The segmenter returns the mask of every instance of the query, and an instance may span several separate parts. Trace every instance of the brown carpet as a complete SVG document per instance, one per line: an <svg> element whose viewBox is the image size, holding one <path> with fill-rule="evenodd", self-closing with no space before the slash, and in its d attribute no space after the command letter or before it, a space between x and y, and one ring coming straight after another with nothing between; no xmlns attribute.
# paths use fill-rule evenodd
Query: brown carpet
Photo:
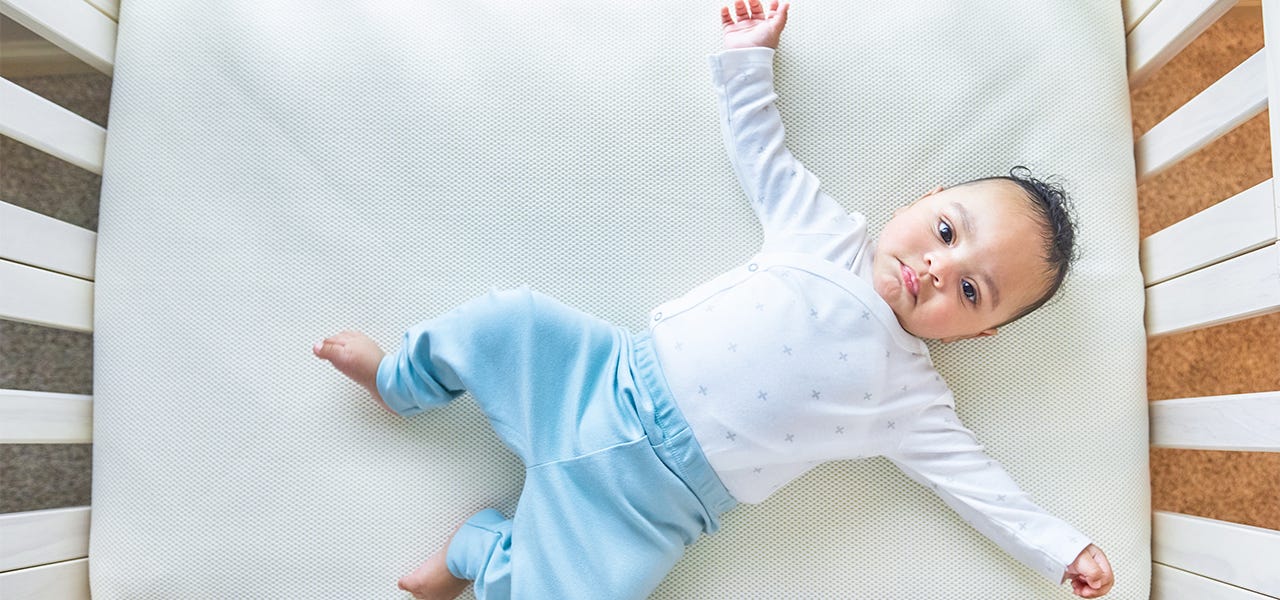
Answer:
<svg viewBox="0 0 1280 600"><path fill-rule="evenodd" d="M1280 390L1280 312L1199 331L1151 339L1148 345L1148 392L1150 400ZM1151 450L1152 508L1184 513L1280 530L1280 453L1203 451L1156 449ZM1144 237L1271 177L1268 113L1262 113L1202 151L1139 187L1140 230ZM1265 45L1259 7L1235 8L1131 96L1135 138Z"/></svg>

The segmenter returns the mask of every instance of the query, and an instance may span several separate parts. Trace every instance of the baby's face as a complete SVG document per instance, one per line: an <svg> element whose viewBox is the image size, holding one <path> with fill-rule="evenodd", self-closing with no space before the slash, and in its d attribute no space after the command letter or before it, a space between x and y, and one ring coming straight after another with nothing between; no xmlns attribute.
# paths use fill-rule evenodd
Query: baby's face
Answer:
<svg viewBox="0 0 1280 600"><path fill-rule="evenodd" d="M1033 302L1048 288L1050 280L1041 251L1043 225L1038 222L1020 188L1011 182L996 180L931 191L912 204L898 209L879 237L873 261L873 287L890 306L904 329L918 337L948 341L995 334L997 325L1011 319L1019 310Z"/></svg>

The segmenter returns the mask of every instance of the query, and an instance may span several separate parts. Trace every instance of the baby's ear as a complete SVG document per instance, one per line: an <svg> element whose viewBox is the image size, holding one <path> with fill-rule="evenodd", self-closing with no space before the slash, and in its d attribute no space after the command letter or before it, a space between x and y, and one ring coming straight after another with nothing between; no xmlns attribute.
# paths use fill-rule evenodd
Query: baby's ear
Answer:
<svg viewBox="0 0 1280 600"><path fill-rule="evenodd" d="M997 334L997 328L991 328L974 334L970 334L941 339L940 341L944 343L949 343L961 340L993 336Z"/></svg>

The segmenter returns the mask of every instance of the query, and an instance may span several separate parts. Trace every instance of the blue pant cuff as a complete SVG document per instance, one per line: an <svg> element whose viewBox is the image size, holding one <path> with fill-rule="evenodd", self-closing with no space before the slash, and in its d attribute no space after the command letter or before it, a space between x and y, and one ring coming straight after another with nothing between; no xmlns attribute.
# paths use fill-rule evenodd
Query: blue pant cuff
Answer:
<svg viewBox="0 0 1280 600"><path fill-rule="evenodd" d="M422 412L422 408L411 401L407 401L398 393L398 386L391 385L397 376L399 352L392 352L384 355L379 364L376 375L375 384L384 404L398 415L407 417Z"/></svg>
<svg viewBox="0 0 1280 600"><path fill-rule="evenodd" d="M455 534L450 542L446 554L446 564L451 574L461 579L476 580L484 569L495 552L495 546L510 538L511 522L495 509L485 509L469 518Z"/></svg>

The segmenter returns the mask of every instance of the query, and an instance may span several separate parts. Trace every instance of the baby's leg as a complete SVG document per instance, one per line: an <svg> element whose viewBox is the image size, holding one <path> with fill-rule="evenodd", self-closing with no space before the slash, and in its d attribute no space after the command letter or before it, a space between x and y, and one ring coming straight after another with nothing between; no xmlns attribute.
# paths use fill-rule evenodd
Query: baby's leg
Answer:
<svg viewBox="0 0 1280 600"><path fill-rule="evenodd" d="M315 344L312 351L317 357L330 361L339 371L368 390L383 407L390 411L377 389L376 376L380 362L385 354L374 341L363 333L352 331L344 331Z"/></svg>
<svg viewBox="0 0 1280 600"><path fill-rule="evenodd" d="M685 546L693 542L705 528L705 508L683 480L672 471L655 452L648 439L644 438L570 460L542 464L526 472L525 484L514 517L508 520L491 508L472 516L452 538L445 559L450 572L456 577L474 580L476 597L481 600L608 598L612 600L642 600L648 597L682 555Z"/></svg>
<svg viewBox="0 0 1280 600"><path fill-rule="evenodd" d="M375 385L385 403L403 417L445 405L469 390L502 441L528 465L572 456L583 448L597 449L614 445L616 429L581 431L572 427L562 432L556 427L576 421L596 391L594 376L618 370L617 356L613 356L618 334L614 326L525 288L493 292L476 298L407 329L399 349L384 356L377 370ZM628 421L625 439L633 439L644 432ZM535 438L545 440L537 453L532 453ZM602 401L613 403L612 395Z"/></svg>

